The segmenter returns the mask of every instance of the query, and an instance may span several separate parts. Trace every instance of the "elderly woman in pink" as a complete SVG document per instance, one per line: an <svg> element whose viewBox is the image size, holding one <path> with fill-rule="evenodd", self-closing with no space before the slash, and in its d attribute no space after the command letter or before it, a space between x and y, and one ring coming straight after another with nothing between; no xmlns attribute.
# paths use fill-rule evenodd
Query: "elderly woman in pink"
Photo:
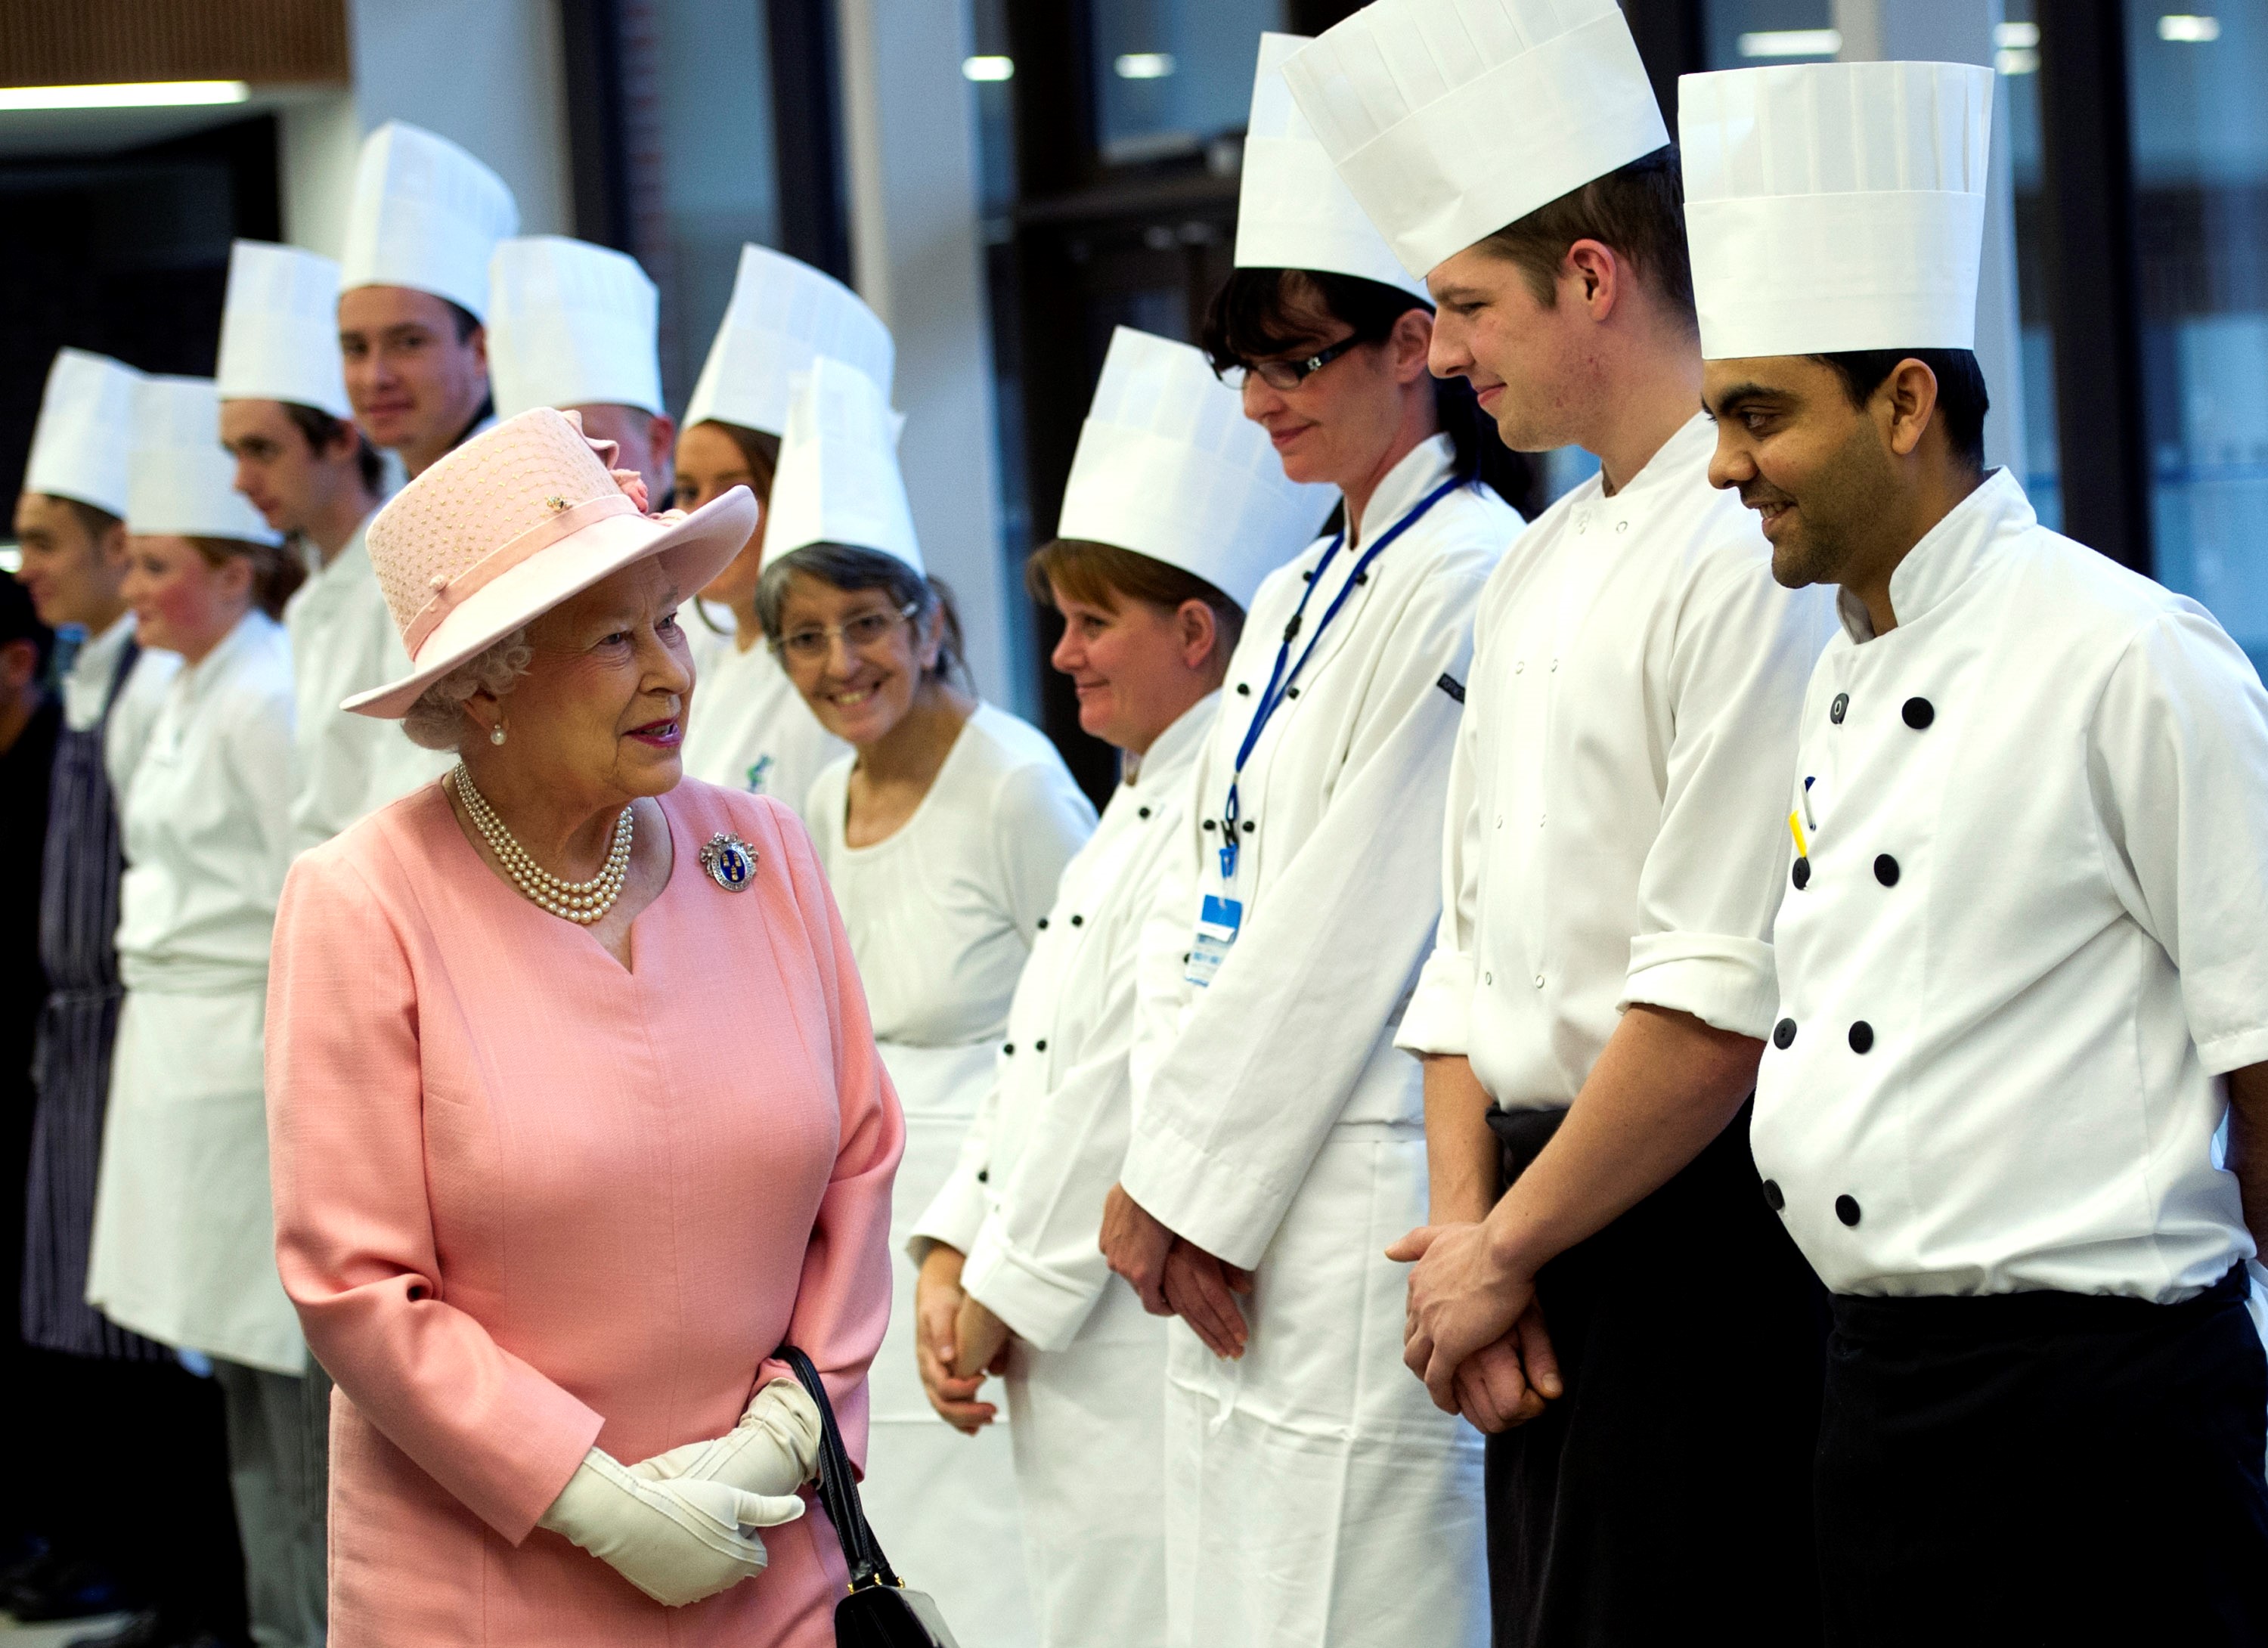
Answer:
<svg viewBox="0 0 2268 1648"><path fill-rule="evenodd" d="M413 660L412 674L346 707L406 721L409 737L461 754L455 769L297 861L276 923L267 1081L280 1268L312 1350L337 1383L332 1421L330 1640L334 1646L827 1644L844 1570L834 1533L799 1497L816 1459L817 1411L772 1354L792 1343L819 1365L855 1457L864 1446L866 1371L889 1315L887 1219L902 1130L843 931L806 835L784 806L680 778L679 749L696 684L675 613L748 539L755 504L737 489L686 517L647 518L635 478L614 475L568 416L540 408L502 423L422 472L371 524L368 547Z"/></svg>

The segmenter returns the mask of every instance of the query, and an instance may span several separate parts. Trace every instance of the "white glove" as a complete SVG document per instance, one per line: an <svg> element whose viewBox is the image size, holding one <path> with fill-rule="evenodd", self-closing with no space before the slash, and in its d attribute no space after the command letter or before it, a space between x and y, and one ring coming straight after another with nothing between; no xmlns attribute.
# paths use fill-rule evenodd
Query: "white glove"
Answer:
<svg viewBox="0 0 2268 1648"><path fill-rule="evenodd" d="M539 1523L608 1563L644 1593L666 1606L679 1607L703 1600L764 1571L766 1549L751 1529L787 1523L804 1514L805 1503L795 1496L764 1496L704 1481L655 1482L634 1476L609 1455L594 1446Z"/></svg>
<svg viewBox="0 0 2268 1648"><path fill-rule="evenodd" d="M790 1495L814 1477L822 1425L815 1405L799 1382L783 1377L768 1383L754 1396L734 1430L719 1438L685 1445L627 1468L632 1475L651 1482L707 1480L755 1495Z"/></svg>

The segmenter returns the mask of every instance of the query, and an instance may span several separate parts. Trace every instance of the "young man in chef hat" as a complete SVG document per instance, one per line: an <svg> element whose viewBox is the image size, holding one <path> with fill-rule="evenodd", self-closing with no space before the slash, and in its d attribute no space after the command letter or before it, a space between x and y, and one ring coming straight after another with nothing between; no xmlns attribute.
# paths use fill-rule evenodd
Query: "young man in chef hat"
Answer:
<svg viewBox="0 0 2268 1648"><path fill-rule="evenodd" d="M1992 75L1971 65L1895 63L1790 66L1685 77L1680 103L1708 406L1719 426L1712 477L1761 513L1781 582L1836 587L1842 623L1809 684L1796 766L1772 826L1797 851L1776 926L1779 1009L1759 1079L1754 1144L1765 1199L1833 1291L1835 1321L1815 1486L1829 1640L1838 1644L1932 1642L2268 1642L2268 1499L2262 1475L2268 1365L2246 1310L2247 1269L2268 1219L2268 699L2245 656L2202 607L2041 526L2015 478L1981 461L1985 391L1971 351L1985 188Z"/></svg>
<svg viewBox="0 0 2268 1648"><path fill-rule="evenodd" d="M1290 480L1336 488L1344 531L1328 531L1262 581L1230 666L1221 713L1197 757L1191 812L1159 882L1141 967L1133 1127L1119 1183L1105 1204L1103 1250L1149 1308L1181 1317L1167 1334L1167 1642L1319 1647L1423 1641L1435 1648L1472 1648L1488 1635L1481 1438L1431 1404L1395 1364L1402 1275L1383 1250L1423 1214L1426 1173L1421 1074L1394 1038L1439 915L1440 810L1470 663L1473 610L1521 517L1481 477L1489 435L1426 371L1432 306L1330 170L1284 82L1282 65L1304 40L1262 36L1241 195L1235 269L1210 309L1205 343Z"/></svg>
<svg viewBox="0 0 2268 1648"><path fill-rule="evenodd" d="M413 478L490 417L485 334L490 258L497 243L517 231L519 211L509 189L495 173L457 145L417 127L391 121L369 135L361 150L347 224L337 319L345 377L357 422L375 445L395 452Z"/></svg>
<svg viewBox="0 0 2268 1648"><path fill-rule="evenodd" d="M563 237L541 236L504 240L490 262L489 359L497 416L502 419L541 405L576 412L588 438L616 444L613 467L635 470L644 478L652 510L668 508L673 485L672 455L676 427L664 411L658 353L658 290L635 260L623 253Z"/></svg>
<svg viewBox="0 0 2268 1648"><path fill-rule="evenodd" d="M1627 25L1609 0L1380 0L1293 58L1285 75L1344 180L1438 302L1432 369L1469 377L1512 447L1583 446L1602 465L1513 543L1484 593L1447 807L1443 923L1398 1039L1424 1059L1432 1197L1430 1222L1393 1249L1412 1269L1406 1359L1440 1402L1489 1432L1490 1567L1498 1644L1815 1641L1808 1484L1822 1324L1818 1287L1760 1199L1748 1151L1748 1098L1774 1003L1771 923L1790 852L1757 825L1779 814L1805 682L1832 621L1826 599L1778 589L1756 523L1707 484L1712 435L1697 407L1702 372L1681 229L1679 168Z"/></svg>
<svg viewBox="0 0 2268 1648"><path fill-rule="evenodd" d="M239 240L232 248L217 369L223 443L236 460L235 484L271 527L297 540L306 555L310 575L285 608L295 676L295 735L300 780L291 809L294 852L320 844L443 770L443 759L409 742L394 726L341 711L342 700L407 673L409 664L364 545L364 529L380 500L379 457L352 421L333 318L338 303L338 265L315 254L287 246Z"/></svg>

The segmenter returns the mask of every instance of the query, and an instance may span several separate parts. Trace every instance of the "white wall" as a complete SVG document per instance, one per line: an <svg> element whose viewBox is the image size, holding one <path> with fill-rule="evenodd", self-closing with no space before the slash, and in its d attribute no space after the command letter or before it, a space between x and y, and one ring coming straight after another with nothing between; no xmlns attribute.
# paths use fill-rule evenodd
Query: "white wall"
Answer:
<svg viewBox="0 0 2268 1648"><path fill-rule="evenodd" d="M991 701L1017 708L1029 695L1012 673L1011 599L1000 548L990 335L981 258L975 96L960 70L972 35L965 0L840 0L840 40L856 286L895 334L897 405L908 418L899 452L926 563L957 594L978 689Z"/></svg>
<svg viewBox="0 0 2268 1648"><path fill-rule="evenodd" d="M1985 429L1986 465L2008 467L2021 478L2027 471L2012 170L2007 136L2011 113L2005 78L1996 75L1984 242L1975 350L1992 401ZM1834 0L1832 16L1845 42L1840 55L1844 61L1914 60L1994 64L1994 31L2006 16L2003 0Z"/></svg>
<svg viewBox="0 0 2268 1648"><path fill-rule="evenodd" d="M390 118L423 126L460 143L496 170L517 196L523 233L571 232L573 214L563 86L563 59L555 0L350 0L352 91L287 108L282 124L284 233L294 242L336 256L359 137Z"/></svg>

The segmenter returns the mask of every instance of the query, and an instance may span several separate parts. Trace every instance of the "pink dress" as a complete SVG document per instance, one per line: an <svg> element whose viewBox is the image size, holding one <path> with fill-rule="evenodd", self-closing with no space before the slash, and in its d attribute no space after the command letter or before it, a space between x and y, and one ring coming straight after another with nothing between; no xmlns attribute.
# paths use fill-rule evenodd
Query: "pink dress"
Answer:
<svg viewBox="0 0 2268 1648"><path fill-rule="evenodd" d="M802 1347L824 1372L853 1456L864 1458L867 1370L889 1317L888 1216L903 1122L877 1054L851 954L807 836L785 806L689 781L662 798L675 855L667 887L635 921L629 972L587 933L535 908L492 872L463 835L438 785L428 785L297 860L276 923L267 1069L279 1265L313 1350L338 1383L331 1422L330 1641L334 1648L822 1646L844 1574L836 1540L821 1512L763 1534L770 1564L762 1576L682 1610L654 1604L606 1565L535 1523L594 1442L626 1463L731 1429L782 1341ZM752 885L727 892L696 863L699 848L716 832L736 832L758 855Z"/></svg>

